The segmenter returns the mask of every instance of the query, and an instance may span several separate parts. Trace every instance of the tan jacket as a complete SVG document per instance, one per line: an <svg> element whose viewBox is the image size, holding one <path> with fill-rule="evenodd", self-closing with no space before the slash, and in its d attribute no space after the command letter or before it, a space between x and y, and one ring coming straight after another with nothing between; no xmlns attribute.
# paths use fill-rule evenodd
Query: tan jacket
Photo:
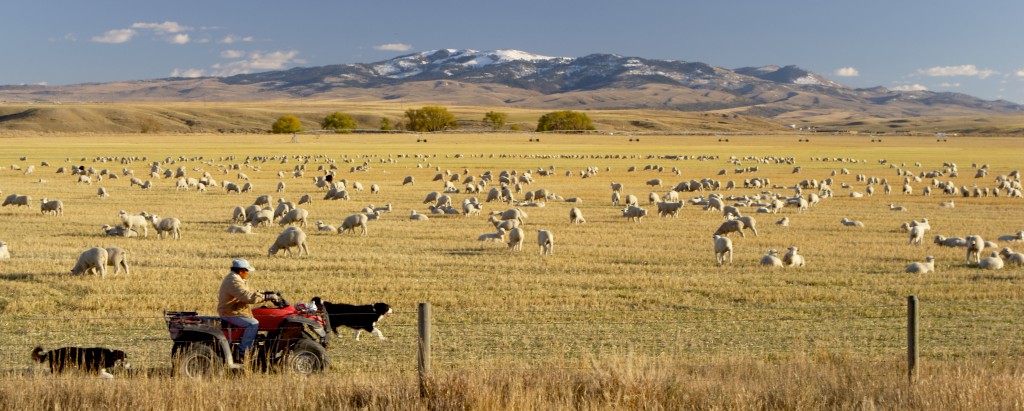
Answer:
<svg viewBox="0 0 1024 411"><path fill-rule="evenodd" d="M222 281L219 291L218 307L217 308L219 316L235 316L253 318L249 305L259 303L264 301L264 297L261 293L249 291L246 280L242 279L238 274L231 272Z"/></svg>

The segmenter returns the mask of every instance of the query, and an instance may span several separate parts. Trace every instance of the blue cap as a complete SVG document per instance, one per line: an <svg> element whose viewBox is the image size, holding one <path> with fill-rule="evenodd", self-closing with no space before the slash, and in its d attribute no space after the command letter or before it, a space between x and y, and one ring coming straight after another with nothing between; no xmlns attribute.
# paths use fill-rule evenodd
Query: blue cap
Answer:
<svg viewBox="0 0 1024 411"><path fill-rule="evenodd" d="M255 271L255 269L251 266L247 260L243 259L236 259L232 261L232 268L245 269L249 271Z"/></svg>

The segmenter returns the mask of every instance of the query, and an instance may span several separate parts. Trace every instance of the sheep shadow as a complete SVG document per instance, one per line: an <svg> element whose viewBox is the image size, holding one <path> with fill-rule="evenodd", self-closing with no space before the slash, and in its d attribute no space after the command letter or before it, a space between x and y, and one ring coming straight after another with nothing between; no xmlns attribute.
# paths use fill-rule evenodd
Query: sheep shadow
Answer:
<svg viewBox="0 0 1024 411"><path fill-rule="evenodd" d="M985 280L996 281L1013 281L1021 279L1019 276L1007 275L985 274L979 274L972 277L972 281L981 281Z"/></svg>
<svg viewBox="0 0 1024 411"><path fill-rule="evenodd" d="M14 273L10 274L4 274L0 275L0 280L13 281L22 281L33 282L37 281L34 274L30 273Z"/></svg>
<svg viewBox="0 0 1024 411"><path fill-rule="evenodd" d="M458 249L448 249L443 251L444 254L455 256L478 256L484 254L484 249L480 248L460 248Z"/></svg>

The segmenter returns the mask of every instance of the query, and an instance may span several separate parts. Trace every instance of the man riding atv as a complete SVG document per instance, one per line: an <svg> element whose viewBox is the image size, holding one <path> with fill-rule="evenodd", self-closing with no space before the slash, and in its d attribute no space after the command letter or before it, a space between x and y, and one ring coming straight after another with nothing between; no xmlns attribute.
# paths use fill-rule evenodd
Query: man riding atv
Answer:
<svg viewBox="0 0 1024 411"><path fill-rule="evenodd" d="M259 323L252 315L250 305L266 301L277 302L278 298L275 294L255 292L249 290L247 282L250 272L256 270L244 259L234 259L229 274L224 277L219 289L217 311L222 320L244 330L241 340L232 356L243 362L255 339L259 328Z"/></svg>

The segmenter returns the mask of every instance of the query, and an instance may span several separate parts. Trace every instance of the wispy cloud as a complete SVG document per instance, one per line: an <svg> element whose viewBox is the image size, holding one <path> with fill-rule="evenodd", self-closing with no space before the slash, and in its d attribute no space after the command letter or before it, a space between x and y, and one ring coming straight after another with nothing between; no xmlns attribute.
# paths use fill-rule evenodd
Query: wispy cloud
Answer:
<svg viewBox="0 0 1024 411"><path fill-rule="evenodd" d="M220 53L220 57L227 59L235 59L243 57L246 54L242 51L238 50L225 50Z"/></svg>
<svg viewBox="0 0 1024 411"><path fill-rule="evenodd" d="M204 70L200 69L176 69L171 72L169 76L172 77L195 78L204 76Z"/></svg>
<svg viewBox="0 0 1024 411"><path fill-rule="evenodd" d="M910 85L903 85L892 88L892 90L897 91L927 91L928 88L920 84L914 84Z"/></svg>
<svg viewBox="0 0 1024 411"><path fill-rule="evenodd" d="M957 82L953 83L941 83L939 86L943 88L959 88L961 85L961 83Z"/></svg>
<svg viewBox="0 0 1024 411"><path fill-rule="evenodd" d="M373 49L380 51L395 51L402 52L411 50L413 47L410 45L402 43L387 43L373 46Z"/></svg>
<svg viewBox="0 0 1024 411"><path fill-rule="evenodd" d="M1024 78L1024 69L1023 69L1016 71L1014 74L1015 77Z"/></svg>
<svg viewBox="0 0 1024 411"><path fill-rule="evenodd" d="M251 42L254 40L252 36L241 36L233 35L229 34L222 38L218 43L227 44L232 44L240 42Z"/></svg>
<svg viewBox="0 0 1024 411"><path fill-rule="evenodd" d="M176 22L166 21L162 23L133 23L131 27L135 29L142 29L154 31L159 34L170 34L179 33L192 30L192 27L180 25L180 24Z"/></svg>
<svg viewBox="0 0 1024 411"><path fill-rule="evenodd" d="M172 44L185 44L189 43L190 39L188 34L181 33L173 35L167 38L167 41Z"/></svg>
<svg viewBox="0 0 1024 411"><path fill-rule="evenodd" d="M981 79L985 79L997 73L992 70L980 70L974 65L961 65L959 66L939 66L921 70L918 70L919 73L927 76L934 77L959 76L964 76L977 77Z"/></svg>
<svg viewBox="0 0 1024 411"><path fill-rule="evenodd" d="M281 69L291 64L298 64L305 63L304 60L296 58L299 52L294 50L289 51L257 52L251 52L244 56L244 59L222 64L216 64L211 67L215 70L212 75L219 76L227 76L250 73L254 71L265 70L276 70Z"/></svg>
<svg viewBox="0 0 1024 411"><path fill-rule="evenodd" d="M130 41L137 33L135 30L129 29L117 29L113 30L110 30L99 36L95 36L91 38L91 41L98 43L119 44Z"/></svg>
<svg viewBox="0 0 1024 411"><path fill-rule="evenodd" d="M834 74L840 77L859 77L859 72L856 68L852 67L843 67L836 70Z"/></svg>

